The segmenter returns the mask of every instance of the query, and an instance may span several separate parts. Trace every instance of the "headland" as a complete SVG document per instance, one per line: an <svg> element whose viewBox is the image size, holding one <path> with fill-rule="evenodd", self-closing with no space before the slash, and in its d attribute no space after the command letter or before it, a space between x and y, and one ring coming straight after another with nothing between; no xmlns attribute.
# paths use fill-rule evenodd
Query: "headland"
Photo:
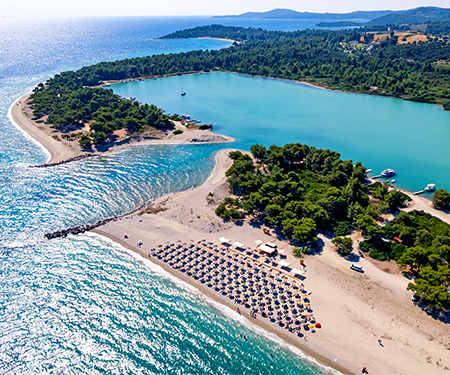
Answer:
<svg viewBox="0 0 450 375"><path fill-rule="evenodd" d="M72 139L68 137L68 133L64 133L53 128L42 120L38 122L33 120L33 114L29 104L31 93L28 93L17 100L10 108L11 119L13 123L29 135L46 150L48 151L49 157L44 166L60 164L67 162L101 154L112 149L138 143L143 144L178 144L201 143L221 143L234 142L233 138L211 132L210 130L190 129L179 122L174 122L174 128L166 131L155 131L154 134L128 135L125 130L118 130L116 135L117 139L112 143L108 143L97 146L94 145L92 149L86 150L82 149L78 143L77 139ZM89 133L89 126L87 124L81 132ZM180 135L173 132L177 130L181 131Z"/></svg>

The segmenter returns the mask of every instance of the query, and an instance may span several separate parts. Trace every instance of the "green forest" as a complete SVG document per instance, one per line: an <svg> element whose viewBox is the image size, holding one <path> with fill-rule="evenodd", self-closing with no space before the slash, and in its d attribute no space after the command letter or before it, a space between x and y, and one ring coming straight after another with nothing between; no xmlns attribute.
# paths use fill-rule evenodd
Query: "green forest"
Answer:
<svg viewBox="0 0 450 375"><path fill-rule="evenodd" d="M103 81L217 70L311 82L332 89L396 97L415 101L440 104L446 109L450 109L450 63L450 43L446 40L433 39L428 43L398 45L396 37L389 38L370 51L365 47L374 35L354 30L350 31L308 30L291 32L265 31L260 29L228 27L213 25L175 33L170 37L182 37L207 36L228 38L244 42L225 49L150 56L96 64L73 72L64 72L51 79L33 95L36 118L43 113L50 115L50 122L58 127L68 123L78 123L80 109L89 119L98 108L95 103L84 102L83 88L100 85ZM360 48L347 49L347 42L362 39L367 43L360 43ZM90 95L106 97L110 94L93 91ZM160 123L166 123L165 118L156 112ZM147 115L136 117L139 126ZM75 103L68 104L75 94ZM79 90L78 94L68 92ZM74 104L76 109L71 111Z"/></svg>
<svg viewBox="0 0 450 375"><path fill-rule="evenodd" d="M81 135L79 142L82 147L87 148L91 147L92 143L99 144L112 140L112 135L115 130L127 129L128 134L136 134L149 127L163 130L173 128L173 124L168 116L163 114L162 110L153 105L143 104L120 98L110 90L101 88L85 87L76 80L72 81L60 80L58 76L47 82L45 86L41 84L36 87L31 96L33 113L36 120L48 115L46 122L62 132L74 131L84 127L84 123L90 122L90 135Z"/></svg>
<svg viewBox="0 0 450 375"><path fill-rule="evenodd" d="M296 245L314 247L319 232L328 233L338 236L345 236L356 230L361 230L365 240L360 243L360 249L379 261L393 259L409 270L416 278L407 288L414 291L431 308L450 309L450 294L447 290L450 286L450 226L431 215L418 211L402 212L384 227L376 222L382 213L395 212L405 206L410 197L395 189L390 189L387 183L366 184L366 169L360 164L341 160L339 153L298 144L288 144L283 147L272 146L267 149L261 145L252 145L251 150L253 158L238 151L229 153L234 162L226 173L231 191L235 197L228 197L217 207L216 214L225 220L237 220L249 216L275 228L279 233L292 240ZM345 241L337 237L340 241L335 241L337 246L345 245Z"/></svg>
<svg viewBox="0 0 450 375"><path fill-rule="evenodd" d="M441 104L445 109L450 109L450 46L448 38L430 38L428 43L399 44L394 35L377 45L369 45L374 35L354 29L349 31L311 30L291 32L267 31L259 29L227 27L213 25L174 33L170 37L208 36L232 39L239 42L226 49L150 56L96 64L76 71L63 72L36 87L31 96L35 120L47 116L47 123L63 131L69 131L90 124L90 135L83 135L79 141L83 147L108 141L116 129L127 129L129 134L139 133L147 127L166 129L172 127L171 119L155 106L142 104L118 97L110 90L98 86L104 81L206 71L228 71L246 74L305 81L340 90L390 96L416 101ZM272 146L268 149L256 144L251 149L257 164L247 155L236 152L230 155L235 161L227 173L232 191L237 198L228 197L218 208L216 213L225 219L238 219L246 215L255 215L276 228L284 235L302 244L314 244L318 231L327 230L338 236L344 236L356 229L362 230L365 239L360 248L376 259L392 259L410 268L417 278L409 287L433 308L449 308L450 294L445 292L450 282L448 274L450 235L447 224L416 212L398 215L389 225L381 227L374 220L382 213L394 211L405 205L408 197L397 190L390 190L386 184L377 183L367 187L364 166L341 160L338 153L297 144L290 144L283 147ZM444 191L435 196L436 203L445 208L450 207L450 196Z"/></svg>

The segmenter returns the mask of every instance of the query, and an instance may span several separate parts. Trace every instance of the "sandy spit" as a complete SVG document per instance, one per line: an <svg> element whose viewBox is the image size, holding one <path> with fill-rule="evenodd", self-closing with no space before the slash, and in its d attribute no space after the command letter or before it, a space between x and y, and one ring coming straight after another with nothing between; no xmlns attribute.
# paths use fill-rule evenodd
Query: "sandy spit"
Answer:
<svg viewBox="0 0 450 375"><path fill-rule="evenodd" d="M345 374L359 374L365 365L371 374L450 374L449 350L450 346L449 325L434 319L412 303L411 298L412 293L405 290L409 280L404 277L395 263L377 262L367 258L355 248L352 261L362 264L366 273L360 274L349 269L352 262L338 255L329 239L321 235L320 239L324 244L322 253L305 257L306 269L304 285L311 293L309 297L317 320L324 327L315 333L306 333L307 341L296 336L260 317L252 318L241 308L245 318L297 348L307 356L313 356L319 363ZM154 262L176 277L194 286L207 296L235 310L236 306L201 284L148 255L150 249L167 242L187 242L202 239L218 244L218 238L223 236L255 248L254 240L273 241L286 252L286 260L299 269L299 259L292 256L292 246L273 235L264 234L260 227L252 225L247 221L240 225L222 222L214 213L215 206L229 193L224 173L232 163L227 156L228 150L221 150L216 157L216 166L209 179L201 187L161 197L153 201L153 207L166 209L155 214L133 214L95 229L94 232L104 236ZM138 239L145 243L141 248L137 246ZM128 240L123 237L124 233L129 235ZM355 234L355 242L361 239ZM378 339L382 340L383 346L379 344ZM281 273L290 274L280 269Z"/></svg>

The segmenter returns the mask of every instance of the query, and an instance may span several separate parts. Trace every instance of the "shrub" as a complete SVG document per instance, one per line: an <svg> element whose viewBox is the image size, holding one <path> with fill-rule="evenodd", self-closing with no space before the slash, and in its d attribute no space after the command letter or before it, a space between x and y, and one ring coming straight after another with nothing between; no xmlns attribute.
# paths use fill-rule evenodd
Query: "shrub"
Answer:
<svg viewBox="0 0 450 375"><path fill-rule="evenodd" d="M94 143L98 144L103 143L107 140L107 135L105 133L101 132L96 132L92 134L92 138L94 142Z"/></svg>
<svg viewBox="0 0 450 375"><path fill-rule="evenodd" d="M370 251L371 250L371 246L369 242L368 241L364 241L359 243L359 249L362 251L366 253Z"/></svg>
<svg viewBox="0 0 450 375"><path fill-rule="evenodd" d="M87 149L92 147L92 142L90 137L86 135L82 135L79 141L79 144L82 148Z"/></svg>
<svg viewBox="0 0 450 375"><path fill-rule="evenodd" d="M184 133L183 132L183 130L182 130L176 129L178 130L173 131L173 135L176 135Z"/></svg>
<svg viewBox="0 0 450 375"><path fill-rule="evenodd" d="M348 255L352 252L353 248L353 240L349 237L335 237L332 241L332 242L336 247L337 251L341 254L346 255Z"/></svg>
<svg viewBox="0 0 450 375"><path fill-rule="evenodd" d="M445 189L438 189L433 195L432 200L434 209L435 208L441 210L446 210L450 208L450 196L449 192Z"/></svg>

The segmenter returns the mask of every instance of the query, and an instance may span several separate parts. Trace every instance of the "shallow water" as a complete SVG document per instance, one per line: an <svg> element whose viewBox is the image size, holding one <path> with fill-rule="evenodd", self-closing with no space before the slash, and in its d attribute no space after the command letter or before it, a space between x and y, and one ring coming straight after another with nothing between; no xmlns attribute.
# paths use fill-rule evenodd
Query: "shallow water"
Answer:
<svg viewBox="0 0 450 375"><path fill-rule="evenodd" d="M95 158L44 169L29 168L46 160L46 156L39 147L12 125L6 115L12 103L36 84L61 71L101 61L158 53L227 47L229 42L213 40L191 40L159 41L154 38L179 29L212 22L208 17L165 18L135 17L117 18L18 21L0 18L0 199L2 203L0 217L0 374L52 373L57 374L296 374L310 375L323 373L301 360L289 349L238 322L190 288L178 283L155 267L148 267L118 246L98 237L85 235L43 242L45 232L95 221L132 210L145 201L166 192L182 190L201 184L212 170L217 145L177 146L132 146Z"/></svg>
<svg viewBox="0 0 450 375"><path fill-rule="evenodd" d="M330 91L294 82L225 73L211 73L172 77L160 79L112 85L114 92L124 96L135 96L139 101L155 104L171 113L188 114L204 123L213 123L214 131L236 138L235 147L248 150L252 144L259 143L269 146L273 144L283 145L287 143L298 142L321 148L327 148L340 152L343 158L361 162L377 174L388 167L398 171L395 177L397 186L415 191L421 189L427 184L433 182L440 188L450 189L450 149L447 141L450 137L450 113L435 105L410 102L397 99ZM179 96L180 88L187 92L186 96Z"/></svg>

